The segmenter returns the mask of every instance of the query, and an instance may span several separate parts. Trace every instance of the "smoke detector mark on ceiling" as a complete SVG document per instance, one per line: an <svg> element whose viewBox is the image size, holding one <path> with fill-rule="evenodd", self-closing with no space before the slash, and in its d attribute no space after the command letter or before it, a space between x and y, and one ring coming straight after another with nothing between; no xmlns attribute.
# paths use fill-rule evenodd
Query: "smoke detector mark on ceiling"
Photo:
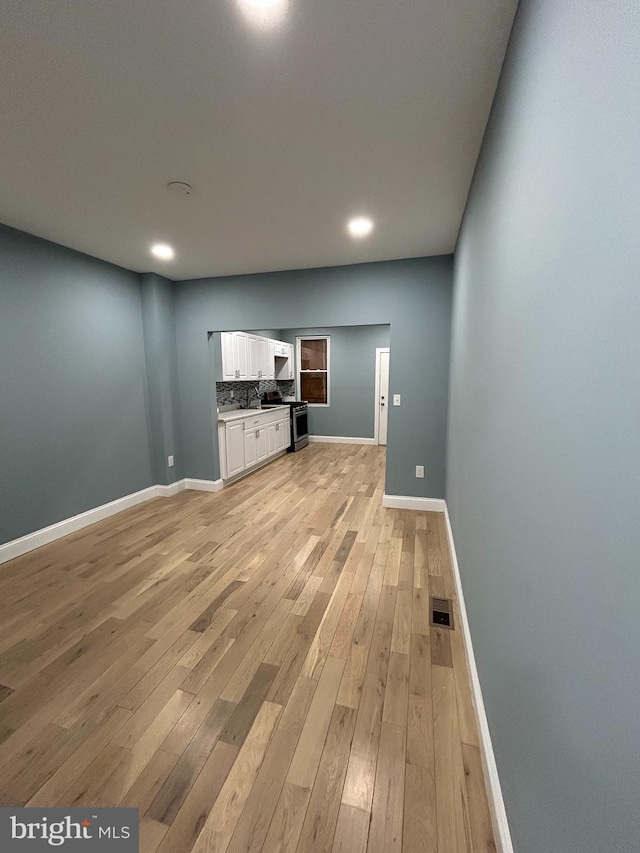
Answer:
<svg viewBox="0 0 640 853"><path fill-rule="evenodd" d="M168 190L174 195L183 197L188 196L192 194L193 190L192 186L185 182L179 181L172 181L167 184Z"/></svg>

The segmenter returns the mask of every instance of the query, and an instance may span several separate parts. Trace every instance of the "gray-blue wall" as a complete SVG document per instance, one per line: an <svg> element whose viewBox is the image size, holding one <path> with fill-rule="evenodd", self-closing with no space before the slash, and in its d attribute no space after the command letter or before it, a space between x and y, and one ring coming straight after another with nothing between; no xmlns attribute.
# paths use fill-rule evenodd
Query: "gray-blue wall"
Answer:
<svg viewBox="0 0 640 853"><path fill-rule="evenodd" d="M15 230L0 226L0 544L143 488L152 484L147 427L147 386L139 279L136 274Z"/></svg>
<svg viewBox="0 0 640 853"><path fill-rule="evenodd" d="M330 403L329 407L309 406L309 431L311 435L374 438L375 412L375 382L376 348L390 347L390 327L386 325L348 326L305 329L281 330L282 339L296 345L296 336L313 335L330 335Z"/></svg>
<svg viewBox="0 0 640 853"><path fill-rule="evenodd" d="M387 492L432 497L443 496L452 275L452 258L445 257L176 283L153 274L139 275L29 235L0 225L0 479L0 543L11 540L156 483L170 483L185 476L217 480L219 473L214 417L216 398L208 331L223 328L307 328L311 326L363 326L391 324L391 382L395 393L403 393L403 407L390 410ZM323 434L370 435L366 428L373 411L373 400L355 409L369 412L363 420L322 426ZM425 464L425 480L414 480L414 465ZM367 338L371 330L356 328L353 340ZM168 470L166 458L173 453L176 467ZM378 345L390 343L385 334Z"/></svg>
<svg viewBox="0 0 640 853"><path fill-rule="evenodd" d="M178 398L174 298L174 283L154 273L145 273L140 276L145 350L149 393L149 436L154 484L170 484L182 478L183 463L179 433L179 403ZM168 467L168 456L173 454L175 463L173 468Z"/></svg>
<svg viewBox="0 0 640 853"><path fill-rule="evenodd" d="M444 475L449 359L452 275L452 257L446 256L331 268L206 279L176 283L175 290L181 427L186 477L218 479L219 471L217 440L212 415L212 395L216 380L209 352L207 332L225 329L303 328L342 325L390 324L391 361L390 374L391 393L402 393L402 407L389 409L386 488L387 493L441 498L444 493ZM425 465L425 479L415 479L415 465Z"/></svg>
<svg viewBox="0 0 640 853"><path fill-rule="evenodd" d="M479 671L508 814L518 853L630 853L640 848L639 769L640 715L640 241L640 4L617 0L583 3L572 0L524 0L521 4L493 114L488 127L456 253L447 493Z"/></svg>

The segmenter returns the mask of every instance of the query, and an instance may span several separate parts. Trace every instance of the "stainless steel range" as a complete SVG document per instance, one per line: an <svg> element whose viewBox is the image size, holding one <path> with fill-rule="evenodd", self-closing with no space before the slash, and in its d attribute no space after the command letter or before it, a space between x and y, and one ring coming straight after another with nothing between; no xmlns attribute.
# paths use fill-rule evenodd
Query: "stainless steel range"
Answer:
<svg viewBox="0 0 640 853"><path fill-rule="evenodd" d="M279 391L270 391L265 394L262 399L262 408L271 408L275 406L288 405L290 408L291 432L291 441L288 451L295 452L307 446L309 442L308 423L308 406L306 401L284 401Z"/></svg>

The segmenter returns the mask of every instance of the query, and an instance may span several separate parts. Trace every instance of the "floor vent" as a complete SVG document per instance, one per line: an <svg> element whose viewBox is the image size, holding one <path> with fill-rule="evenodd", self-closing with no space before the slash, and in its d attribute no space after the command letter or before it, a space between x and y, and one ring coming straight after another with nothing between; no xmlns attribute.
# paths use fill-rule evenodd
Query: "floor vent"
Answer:
<svg viewBox="0 0 640 853"><path fill-rule="evenodd" d="M452 601L449 599L431 597L431 605L430 609L431 617L431 625L453 629L453 612Z"/></svg>

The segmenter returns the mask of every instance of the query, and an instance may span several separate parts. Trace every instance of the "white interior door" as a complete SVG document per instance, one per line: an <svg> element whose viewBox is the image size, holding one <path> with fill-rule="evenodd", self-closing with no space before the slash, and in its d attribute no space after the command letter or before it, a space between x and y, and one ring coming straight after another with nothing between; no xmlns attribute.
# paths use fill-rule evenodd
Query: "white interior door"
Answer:
<svg viewBox="0 0 640 853"><path fill-rule="evenodd" d="M376 353L376 410L375 433L378 445L387 445L388 410L389 400L389 364L390 352L388 348L377 348Z"/></svg>

